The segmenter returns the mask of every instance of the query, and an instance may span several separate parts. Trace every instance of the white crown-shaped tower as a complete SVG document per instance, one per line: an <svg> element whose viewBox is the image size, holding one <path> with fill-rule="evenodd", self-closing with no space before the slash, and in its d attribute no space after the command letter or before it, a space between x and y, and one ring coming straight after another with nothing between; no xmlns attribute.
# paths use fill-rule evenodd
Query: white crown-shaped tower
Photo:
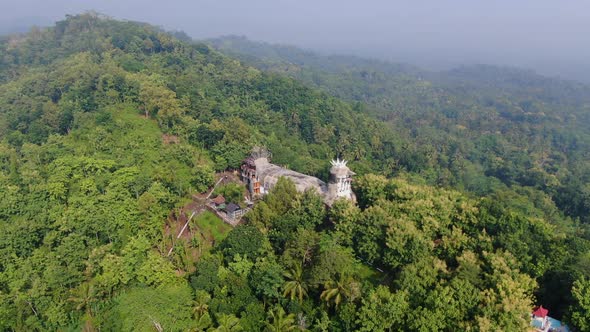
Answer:
<svg viewBox="0 0 590 332"><path fill-rule="evenodd" d="M331 160L330 178L328 183L329 191L334 198L343 197L351 199L353 195L351 189L352 175L354 175L347 166L347 160L337 158L336 160Z"/></svg>
<svg viewBox="0 0 590 332"><path fill-rule="evenodd" d="M346 167L348 161L344 160L345 159L341 160L338 158L335 160L331 159L333 160L330 161L331 165L338 168L342 167Z"/></svg>

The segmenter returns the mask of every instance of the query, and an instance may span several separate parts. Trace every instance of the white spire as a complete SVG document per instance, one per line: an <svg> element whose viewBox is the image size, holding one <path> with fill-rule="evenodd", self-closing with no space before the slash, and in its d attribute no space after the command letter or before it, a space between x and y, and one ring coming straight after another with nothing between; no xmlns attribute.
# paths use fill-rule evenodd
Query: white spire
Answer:
<svg viewBox="0 0 590 332"><path fill-rule="evenodd" d="M341 160L338 158L335 160L331 160L331 165L337 167L346 167L346 165L348 161L344 160L345 159Z"/></svg>

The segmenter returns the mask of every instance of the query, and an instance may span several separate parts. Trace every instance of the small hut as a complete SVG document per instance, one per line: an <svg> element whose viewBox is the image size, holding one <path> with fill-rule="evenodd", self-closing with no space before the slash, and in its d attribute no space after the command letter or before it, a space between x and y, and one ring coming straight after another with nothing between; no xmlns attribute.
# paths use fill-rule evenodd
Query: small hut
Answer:
<svg viewBox="0 0 590 332"><path fill-rule="evenodd" d="M225 208L225 210L229 218L233 220L239 219L243 214L243 211L240 206L234 203L229 203Z"/></svg>
<svg viewBox="0 0 590 332"><path fill-rule="evenodd" d="M224 197L225 196L219 195L218 196L211 200L214 205L216 209L220 210L225 208L225 205L226 201Z"/></svg>

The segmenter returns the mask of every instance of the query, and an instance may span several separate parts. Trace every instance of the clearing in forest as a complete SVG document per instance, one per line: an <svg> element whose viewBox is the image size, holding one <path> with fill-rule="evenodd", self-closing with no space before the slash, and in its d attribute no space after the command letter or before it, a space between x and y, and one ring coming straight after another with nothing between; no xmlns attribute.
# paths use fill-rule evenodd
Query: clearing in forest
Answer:
<svg viewBox="0 0 590 332"><path fill-rule="evenodd" d="M209 249L224 239L232 228L232 227L224 222L210 211L205 211L194 218L193 225L196 226L193 230L194 236L200 242L204 249Z"/></svg>

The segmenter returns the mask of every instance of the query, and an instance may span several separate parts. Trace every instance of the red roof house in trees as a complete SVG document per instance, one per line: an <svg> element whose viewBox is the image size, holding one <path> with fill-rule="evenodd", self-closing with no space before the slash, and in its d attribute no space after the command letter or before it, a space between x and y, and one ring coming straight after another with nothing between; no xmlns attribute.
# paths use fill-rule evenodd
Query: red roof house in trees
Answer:
<svg viewBox="0 0 590 332"><path fill-rule="evenodd" d="M535 317L544 318L546 317L548 313L548 309L542 307L542 305L534 311L533 310L533 314Z"/></svg>
<svg viewBox="0 0 590 332"><path fill-rule="evenodd" d="M561 332L568 332L571 330L560 321L548 316L548 309L547 309L540 306L532 312L531 325L535 331L544 332L550 331Z"/></svg>

